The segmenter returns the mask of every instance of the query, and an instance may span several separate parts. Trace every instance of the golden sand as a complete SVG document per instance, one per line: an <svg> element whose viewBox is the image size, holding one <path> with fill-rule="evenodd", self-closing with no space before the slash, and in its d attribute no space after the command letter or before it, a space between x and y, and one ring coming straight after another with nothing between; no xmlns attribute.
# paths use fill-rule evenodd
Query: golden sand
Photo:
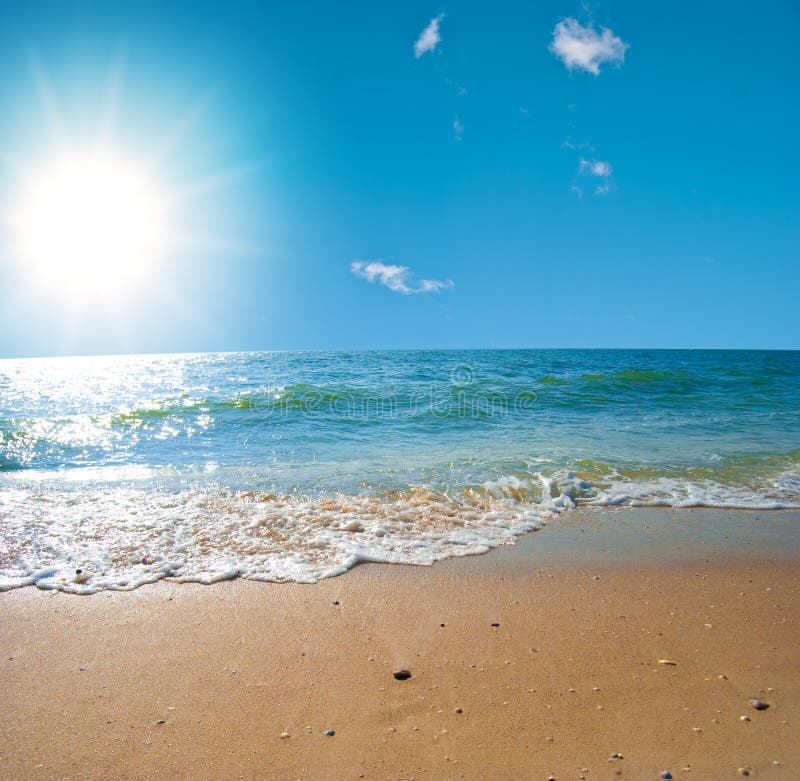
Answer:
<svg viewBox="0 0 800 781"><path fill-rule="evenodd" d="M411 779L657 779L665 769L676 779L737 779L745 768L753 778L800 779L800 560L796 514L649 512L578 516L525 538L521 545L479 557L441 562L430 568L368 565L312 586L235 581L208 587L162 583L128 592L79 597L27 588L1 595L0 777L7 779ZM391 673L398 668L410 669L412 678L398 682ZM756 697L771 707L758 712L748 701Z"/></svg>

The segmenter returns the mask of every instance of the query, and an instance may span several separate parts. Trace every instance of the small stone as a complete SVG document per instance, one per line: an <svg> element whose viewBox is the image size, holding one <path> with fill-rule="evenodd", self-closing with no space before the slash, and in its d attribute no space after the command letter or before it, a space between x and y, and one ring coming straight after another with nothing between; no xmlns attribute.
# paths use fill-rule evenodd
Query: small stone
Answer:
<svg viewBox="0 0 800 781"><path fill-rule="evenodd" d="M740 716L740 721L747 722L748 722L751 720L749 716L745 715L741 715L743 716Z"/></svg>
<svg viewBox="0 0 800 781"><path fill-rule="evenodd" d="M672 774L669 771L665 770L660 773L660 778L668 780L673 778Z"/></svg>
<svg viewBox="0 0 800 781"><path fill-rule="evenodd" d="M500 626L501 625L497 622L494 622L490 625L495 628L496 628Z"/></svg>
<svg viewBox="0 0 800 781"><path fill-rule="evenodd" d="M666 659L658 659L658 664L666 666L676 666L677 664L676 662Z"/></svg>
<svg viewBox="0 0 800 781"><path fill-rule="evenodd" d="M163 725L166 724L166 720L162 719L159 720L155 722L156 727L157 726Z"/></svg>
<svg viewBox="0 0 800 781"><path fill-rule="evenodd" d="M751 699L750 702L751 706L758 711L762 711L767 709L771 706L768 703L762 700L756 699Z"/></svg>
<svg viewBox="0 0 800 781"><path fill-rule="evenodd" d="M335 731L331 729L328 729L323 732L324 737L325 736L329 736L330 737L335 735Z"/></svg>
<svg viewBox="0 0 800 781"><path fill-rule="evenodd" d="M455 708L455 713L459 714L463 713L463 709L459 707L457 708Z"/></svg>
<svg viewBox="0 0 800 781"><path fill-rule="evenodd" d="M338 600L332 600L332 604L337 606L340 605L340 601Z"/></svg>
<svg viewBox="0 0 800 781"><path fill-rule="evenodd" d="M623 756L620 754L616 752L615 752L611 755L611 759L614 760L619 759L623 759Z"/></svg>
<svg viewBox="0 0 800 781"><path fill-rule="evenodd" d="M282 732L280 735L281 740L282 739L286 739L290 738L290 733L286 732Z"/></svg>
<svg viewBox="0 0 800 781"><path fill-rule="evenodd" d="M745 768L739 768L739 773L743 776L748 776L751 774L750 773L749 769Z"/></svg>
<svg viewBox="0 0 800 781"><path fill-rule="evenodd" d="M406 669L398 669L393 672L394 678L401 681L406 680L412 677L412 673Z"/></svg>

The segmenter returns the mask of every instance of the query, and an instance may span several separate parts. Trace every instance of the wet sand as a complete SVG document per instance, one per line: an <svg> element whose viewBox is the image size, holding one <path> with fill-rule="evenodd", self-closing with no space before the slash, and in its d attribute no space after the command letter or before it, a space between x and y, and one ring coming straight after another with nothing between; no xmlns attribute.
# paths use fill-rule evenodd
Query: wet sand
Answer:
<svg viewBox="0 0 800 781"><path fill-rule="evenodd" d="M483 556L443 561L430 568L368 565L312 586L234 581L208 587L162 583L128 592L79 597L27 588L1 595L0 777L7 779L99 778L466 779L657 779L667 769L675 779L737 779L746 768L752 778L800 778L800 512L761 512L623 510L566 515L515 545ZM397 682L391 672L408 667L413 677ZM768 710L754 710L751 697L770 702Z"/></svg>

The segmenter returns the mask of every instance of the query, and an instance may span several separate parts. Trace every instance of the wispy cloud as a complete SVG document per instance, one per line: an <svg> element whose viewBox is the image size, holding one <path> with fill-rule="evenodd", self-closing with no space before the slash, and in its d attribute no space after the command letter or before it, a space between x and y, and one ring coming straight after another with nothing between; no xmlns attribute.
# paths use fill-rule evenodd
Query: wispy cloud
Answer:
<svg viewBox="0 0 800 781"><path fill-rule="evenodd" d="M582 141L573 141L568 138L562 142L562 147L567 149L576 150L586 150L590 152L594 152L595 148L588 142Z"/></svg>
<svg viewBox="0 0 800 781"><path fill-rule="evenodd" d="M451 288L455 285L452 280L414 279L414 275L409 267L391 264L386 264L381 261L354 261L351 265L351 272L357 276L366 280L371 283L377 282L394 291L406 295L433 292L437 292L443 289Z"/></svg>
<svg viewBox="0 0 800 781"><path fill-rule="evenodd" d="M464 129L463 125L460 121L458 116L456 115L453 125L454 135L455 141L461 142Z"/></svg>
<svg viewBox="0 0 800 781"><path fill-rule="evenodd" d="M420 34L414 45L415 58L419 58L424 54L428 52L433 52L438 44L441 40L441 36L439 30L439 26L445 15L444 13L440 13L439 15L433 18L425 29Z"/></svg>
<svg viewBox="0 0 800 781"><path fill-rule="evenodd" d="M444 77L444 82L450 87L454 89L459 96L465 96L468 94L468 90L458 82L453 79L449 77Z"/></svg>
<svg viewBox="0 0 800 781"><path fill-rule="evenodd" d="M589 181L593 178L601 180L594 186L594 195L605 195L609 193L611 189L613 169L611 165L608 161L593 159L580 158L579 162L578 175L584 177L583 182ZM574 183L571 189L577 194L580 199L583 195L583 187Z"/></svg>
<svg viewBox="0 0 800 781"><path fill-rule="evenodd" d="M624 62L625 52L630 45L625 43L608 28L603 28L599 34L591 24L583 26L574 18L567 18L556 24L553 33L553 39L549 48L552 53L561 60L569 70L578 69L599 75L601 65L606 63L620 65Z"/></svg>
<svg viewBox="0 0 800 781"><path fill-rule="evenodd" d="M579 162L579 169L581 173L587 173L593 176L608 178L611 176L612 172L611 164L607 161L597 160L589 160L581 158Z"/></svg>

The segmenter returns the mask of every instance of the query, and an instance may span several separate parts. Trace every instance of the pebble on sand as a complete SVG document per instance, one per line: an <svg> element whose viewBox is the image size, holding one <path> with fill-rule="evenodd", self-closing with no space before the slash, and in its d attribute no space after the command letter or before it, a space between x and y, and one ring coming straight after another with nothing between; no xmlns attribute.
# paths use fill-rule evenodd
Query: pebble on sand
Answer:
<svg viewBox="0 0 800 781"><path fill-rule="evenodd" d="M662 779L666 779L668 780L673 778L672 774L669 771L665 770L660 773L660 778Z"/></svg>
<svg viewBox="0 0 800 781"><path fill-rule="evenodd" d="M749 716L745 715L741 715L743 716L740 716L740 721L747 722L748 722L751 720Z"/></svg>
<svg viewBox="0 0 800 781"><path fill-rule="evenodd" d="M753 708L759 711L767 710L770 706L769 703L759 699L751 699L750 703Z"/></svg>
<svg viewBox="0 0 800 781"><path fill-rule="evenodd" d="M335 735L335 731L331 729L327 729L329 730L325 730L323 733L324 736L333 736Z"/></svg>
<svg viewBox="0 0 800 781"><path fill-rule="evenodd" d="M290 738L290 733L286 732L282 732L280 735L281 740L282 739L286 739Z"/></svg>
<svg viewBox="0 0 800 781"><path fill-rule="evenodd" d="M398 669L393 672L394 678L401 681L406 680L412 677L412 673L406 669Z"/></svg>
<svg viewBox="0 0 800 781"><path fill-rule="evenodd" d="M668 659L658 659L658 664L666 666L677 666L677 663Z"/></svg>
<svg viewBox="0 0 800 781"><path fill-rule="evenodd" d="M748 776L751 774L750 773L749 769L745 768L739 768L739 773L743 776Z"/></svg>
<svg viewBox="0 0 800 781"><path fill-rule="evenodd" d="M491 626L495 628L499 627L500 626L499 622L492 622Z"/></svg>

